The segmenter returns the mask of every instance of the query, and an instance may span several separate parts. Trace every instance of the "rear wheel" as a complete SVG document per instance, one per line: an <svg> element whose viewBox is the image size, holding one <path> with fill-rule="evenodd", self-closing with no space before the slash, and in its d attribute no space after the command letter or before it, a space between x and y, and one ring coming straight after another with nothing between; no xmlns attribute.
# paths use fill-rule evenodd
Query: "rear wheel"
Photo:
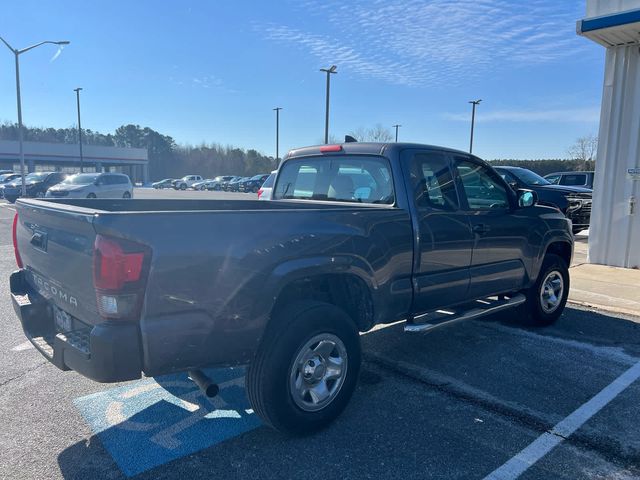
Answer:
<svg viewBox="0 0 640 480"><path fill-rule="evenodd" d="M131 197L131 193L127 191L123 193L123 199L130 199Z"/></svg>
<svg viewBox="0 0 640 480"><path fill-rule="evenodd" d="M346 407L355 389L361 361L360 341L357 329L352 319L342 310L330 304L312 301L292 303L274 315L256 355L247 372L246 383L248 397L255 412L269 425L282 432L297 434L309 433L323 428L336 418Z"/></svg>
<svg viewBox="0 0 640 480"><path fill-rule="evenodd" d="M527 325L534 326L547 326L552 324L559 318L563 311L567 301L570 284L570 280L567 263L559 256L554 254L547 254L544 260L536 283L529 289L525 292L527 299L526 306L528 310L527 315L524 320Z"/></svg>
<svg viewBox="0 0 640 480"><path fill-rule="evenodd" d="M86 198L93 199L97 198L97 196L93 193L89 193Z"/></svg>

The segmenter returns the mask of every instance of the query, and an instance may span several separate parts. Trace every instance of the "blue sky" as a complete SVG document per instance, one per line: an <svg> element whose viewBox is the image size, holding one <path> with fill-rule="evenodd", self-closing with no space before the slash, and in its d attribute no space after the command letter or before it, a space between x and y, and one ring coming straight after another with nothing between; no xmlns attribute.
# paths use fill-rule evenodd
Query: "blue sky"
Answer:
<svg viewBox="0 0 640 480"><path fill-rule="evenodd" d="M19 49L45 39L72 41L55 59L56 47L46 45L21 56L24 123L28 125L64 127L76 124L74 87L82 86L82 127L107 132L126 122L149 126L184 143L218 142L275 154L275 106L281 106L281 150L320 142L323 138L325 77L318 69L336 63L339 74L332 76L331 134L338 138L360 127L402 125L399 139L468 149L470 99L484 99L478 110L474 152L485 158L561 158L577 137L597 132L603 76L604 49L575 35L575 21L584 16L584 0L433 0L293 1L271 2L175 1L43 2L26 1L5 3L0 21L0 35ZM13 56L0 44L0 120L16 120Z"/></svg>

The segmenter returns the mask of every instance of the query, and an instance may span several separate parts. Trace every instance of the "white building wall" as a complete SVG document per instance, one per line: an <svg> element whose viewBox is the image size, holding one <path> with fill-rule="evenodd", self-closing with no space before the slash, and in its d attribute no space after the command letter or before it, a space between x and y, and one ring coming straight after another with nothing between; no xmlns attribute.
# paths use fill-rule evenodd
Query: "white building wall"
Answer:
<svg viewBox="0 0 640 480"><path fill-rule="evenodd" d="M615 13L640 8L640 0L587 0L587 17L593 17Z"/></svg>
<svg viewBox="0 0 640 480"><path fill-rule="evenodd" d="M640 183L640 179L634 180L627 172L629 168L640 168L640 53L637 45L633 46L611 48L607 49L599 137L599 142L593 200L593 208L589 233L589 262L625 267L640 267ZM632 214L633 203L635 199L635 210Z"/></svg>

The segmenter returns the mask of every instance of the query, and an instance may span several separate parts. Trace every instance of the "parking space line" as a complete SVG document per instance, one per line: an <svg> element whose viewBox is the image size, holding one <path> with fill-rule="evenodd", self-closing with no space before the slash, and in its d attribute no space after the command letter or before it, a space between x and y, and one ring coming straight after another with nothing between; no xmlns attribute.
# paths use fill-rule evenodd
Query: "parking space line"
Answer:
<svg viewBox="0 0 640 480"><path fill-rule="evenodd" d="M596 395L564 419L554 426L554 428L540 436L532 443L501 466L486 476L484 480L513 480L517 478L577 430L634 382L640 378L640 361L622 374Z"/></svg>

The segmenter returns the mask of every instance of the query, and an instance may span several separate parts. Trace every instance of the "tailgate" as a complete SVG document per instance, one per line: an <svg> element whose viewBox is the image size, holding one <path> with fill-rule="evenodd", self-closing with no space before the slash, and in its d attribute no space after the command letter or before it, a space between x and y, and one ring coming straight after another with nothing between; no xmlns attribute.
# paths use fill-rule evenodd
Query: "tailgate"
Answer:
<svg viewBox="0 0 640 480"><path fill-rule="evenodd" d="M100 322L96 302L96 296L93 284L93 248L96 235L93 225L96 210L50 202L27 200L17 202L16 207L18 218L16 236L19 253L26 271L26 281L42 295L58 307L78 319L89 324L96 324Z"/></svg>

